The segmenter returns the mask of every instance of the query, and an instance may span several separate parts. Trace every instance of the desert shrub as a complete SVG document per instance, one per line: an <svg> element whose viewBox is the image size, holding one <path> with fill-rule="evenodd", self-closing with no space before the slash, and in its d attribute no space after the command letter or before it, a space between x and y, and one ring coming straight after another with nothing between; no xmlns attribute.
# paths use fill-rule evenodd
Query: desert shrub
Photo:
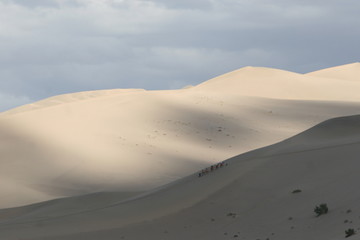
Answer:
<svg viewBox="0 0 360 240"><path fill-rule="evenodd" d="M356 233L354 229L350 228L347 230L345 230L345 236L346 238L351 236L355 234Z"/></svg>
<svg viewBox="0 0 360 240"><path fill-rule="evenodd" d="M293 193L299 193L303 191L299 189L298 189L296 189L291 192Z"/></svg>
<svg viewBox="0 0 360 240"><path fill-rule="evenodd" d="M238 214L234 213L231 212L226 215L228 216L233 217L237 217L235 216Z"/></svg>
<svg viewBox="0 0 360 240"><path fill-rule="evenodd" d="M324 203L320 204L321 205L315 207L314 211L317 215L318 216L325 214L329 213L328 212L328 207L326 203Z"/></svg>

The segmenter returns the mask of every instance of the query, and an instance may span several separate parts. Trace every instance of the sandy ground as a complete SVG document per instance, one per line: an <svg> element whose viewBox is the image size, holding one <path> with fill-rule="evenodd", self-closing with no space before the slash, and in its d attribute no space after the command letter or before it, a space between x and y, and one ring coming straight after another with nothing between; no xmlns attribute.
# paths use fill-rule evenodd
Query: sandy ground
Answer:
<svg viewBox="0 0 360 240"><path fill-rule="evenodd" d="M191 88L168 91L148 91L136 89L85 92L62 95L17 108L0 114L0 176L1 208L18 206L56 198L107 191L141 192L176 180L208 165L239 154L280 141L329 118L359 113L360 83L358 78L359 62L304 75L275 69L246 67L210 80ZM337 78L328 78L332 74Z"/></svg>
<svg viewBox="0 0 360 240"><path fill-rule="evenodd" d="M226 161L227 165L200 178L195 174L153 191L125 200L119 196L119 202L111 202L108 196L100 201L97 195L82 196L83 207L80 211L66 212L71 204L80 205L77 198L58 200L31 206L0 211L2 218L0 235L2 239L156 239L297 239L341 239L345 237L344 231L350 228L360 230L360 192L357 185L360 179L359 173L360 115L327 121L303 133L279 143L234 157ZM329 210L328 214L316 217L313 208L321 203L327 203ZM83 206L96 202L97 206L87 209ZM301 193L291 193L299 188ZM360 239L357 235L351 239ZM99 202L104 202L102 207Z"/></svg>
<svg viewBox="0 0 360 240"><path fill-rule="evenodd" d="M35 203L27 206L0 210L0 239L220 239L343 239L346 228L360 229L360 208L357 204L360 194L357 190L360 122L359 115L328 120L302 133L306 129L330 118L358 114L360 94L359 62L306 74L298 74L275 69L247 67L218 77L191 88L170 91L110 90L61 95L5 112L0 115L0 176L1 208ZM196 171L225 159L228 165L199 178ZM317 218L313 212L315 204L329 203L331 213ZM293 189L301 189L302 193L292 194ZM47 202L39 202L67 196Z"/></svg>

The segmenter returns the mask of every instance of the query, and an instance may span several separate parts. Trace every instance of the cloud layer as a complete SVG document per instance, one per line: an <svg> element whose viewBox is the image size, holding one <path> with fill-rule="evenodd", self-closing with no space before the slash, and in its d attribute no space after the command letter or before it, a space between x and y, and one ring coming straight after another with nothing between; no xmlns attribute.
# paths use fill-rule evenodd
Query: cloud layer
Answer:
<svg viewBox="0 0 360 240"><path fill-rule="evenodd" d="M0 111L28 102L63 93L97 89L120 88L171 89L199 83L217 75L248 65L275 67L300 72L306 72L326 67L359 61L360 23L360 2L356 0L340 1L330 0L326 1L244 0L55 0L0 0L0 99L12 96L0 104Z"/></svg>

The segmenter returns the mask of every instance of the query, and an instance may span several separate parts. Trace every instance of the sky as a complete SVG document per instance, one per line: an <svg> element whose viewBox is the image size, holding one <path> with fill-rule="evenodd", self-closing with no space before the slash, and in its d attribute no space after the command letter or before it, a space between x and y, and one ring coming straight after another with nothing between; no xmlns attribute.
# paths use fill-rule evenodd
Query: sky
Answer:
<svg viewBox="0 0 360 240"><path fill-rule="evenodd" d="M190 85L195 85L214 77L245 66L269 67L303 73L334 66L360 61L360 0L354 0L222 0L0 0L0 112L5 110L55 95L83 91L118 88L175 89Z"/></svg>

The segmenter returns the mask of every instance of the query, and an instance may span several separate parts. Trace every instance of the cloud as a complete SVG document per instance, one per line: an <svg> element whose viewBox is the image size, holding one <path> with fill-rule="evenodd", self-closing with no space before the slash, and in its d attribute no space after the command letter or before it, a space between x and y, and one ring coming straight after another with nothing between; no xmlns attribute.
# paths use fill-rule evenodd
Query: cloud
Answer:
<svg viewBox="0 0 360 240"><path fill-rule="evenodd" d="M342 2L333 0L304 2L299 0L292 1L278 0L197 0L45 0L24 1L19 0L0 0L0 88L5 96L28 96L20 99L32 101L62 93L109 88L131 88L164 89L176 88L191 84L196 84L215 76L248 65L273 67L302 72L358 61L360 33L358 29L360 22L357 11L360 7L360 2L353 0ZM7 101L8 107L23 103L11 97L14 104ZM2 109L8 108L3 103Z"/></svg>
<svg viewBox="0 0 360 240"><path fill-rule="evenodd" d="M189 10L196 9L203 9L207 10L211 9L212 5L212 1L208 0L199 0L195 1L191 0L181 0L183 1L175 0L147 0L148 2L152 2L159 5L165 6L166 8L175 9L191 9Z"/></svg>
<svg viewBox="0 0 360 240"><path fill-rule="evenodd" d="M26 104L30 102L31 101L28 97L24 96L20 96L10 95L6 93L1 93L0 91L0 109L5 110L3 111L8 110L14 107Z"/></svg>

